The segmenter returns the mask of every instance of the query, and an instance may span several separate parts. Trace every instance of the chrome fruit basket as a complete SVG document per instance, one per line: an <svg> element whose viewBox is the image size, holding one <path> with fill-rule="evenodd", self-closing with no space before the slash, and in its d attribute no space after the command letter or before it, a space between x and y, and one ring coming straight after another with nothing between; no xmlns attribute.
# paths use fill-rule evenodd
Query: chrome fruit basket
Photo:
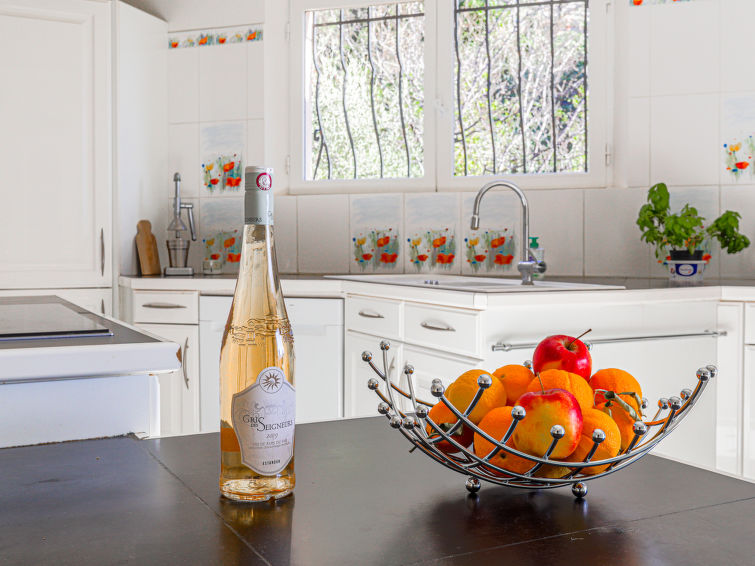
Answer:
<svg viewBox="0 0 755 566"><path fill-rule="evenodd" d="M575 498L584 498L587 494L587 482L621 470L644 456L673 431L690 411L710 381L717 373L717 367L709 365L697 371L697 383L693 389L683 389L679 395L659 399L656 413L651 420L638 420L633 427L634 436L626 449L613 458L592 461L593 456L605 437L605 433L597 428L592 435L593 446L583 461L574 462L549 459L565 430L559 425L553 426L550 432L552 441L543 457L532 456L505 445L519 422L526 418L526 410L520 406L513 407L511 424L502 439L491 437L467 418L473 410L483 393L492 384L492 377L483 373L478 379L478 391L467 408L462 412L452 405L444 395L445 389L439 378L432 381L431 394L448 407L458 420L450 429L444 430L428 416L428 411L434 404L416 398L413 380L414 368L407 364L404 368L408 391L393 383L388 371L387 352L390 348L389 342L381 341L380 346L382 353L382 371L374 364L372 352L364 351L361 357L374 371L380 379L370 378L367 385L379 398L378 413L387 417L391 427L400 431L417 449L444 466L467 476L466 487L471 494L480 490L482 480L495 484L527 489L547 489L570 485ZM493 444L493 449L483 457L476 455L473 450L457 443L451 435L463 424ZM489 461L501 451L532 461L532 467L524 473L516 473L493 464ZM544 466L568 467L569 472L561 478L538 477L534 475ZM451 455L441 450L437 446L445 440L459 450ZM608 466L599 473L588 475L582 472L583 468ZM643 399L643 409L647 408L647 401ZM428 435L428 426L433 432Z"/></svg>

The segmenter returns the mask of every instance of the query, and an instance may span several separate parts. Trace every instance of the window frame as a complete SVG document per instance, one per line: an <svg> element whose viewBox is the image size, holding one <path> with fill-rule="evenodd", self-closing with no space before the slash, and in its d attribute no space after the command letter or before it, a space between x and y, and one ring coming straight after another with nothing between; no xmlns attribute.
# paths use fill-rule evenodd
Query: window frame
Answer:
<svg viewBox="0 0 755 566"><path fill-rule="evenodd" d="M611 110L612 80L608 70L612 57L610 37L613 22L609 17L610 0L587 0L590 13L588 28L588 173L503 174L480 176L453 176L455 115L454 0L424 0L425 16L424 137L424 177L415 178L306 180L306 161L309 141L305 137L309 109L305 59L310 53L306 36L306 12L312 10L362 7L382 2L379 0L290 0L291 75L290 80L290 166L289 189L292 194L326 194L396 192L471 191L498 177L515 182L524 189L594 188L607 186L611 169L609 140L612 132Z"/></svg>

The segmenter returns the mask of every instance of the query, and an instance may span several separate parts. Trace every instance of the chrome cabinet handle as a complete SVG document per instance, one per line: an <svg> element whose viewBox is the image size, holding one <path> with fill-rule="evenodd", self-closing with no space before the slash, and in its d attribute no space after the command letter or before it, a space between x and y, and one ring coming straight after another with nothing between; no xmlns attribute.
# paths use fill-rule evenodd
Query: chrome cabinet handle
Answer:
<svg viewBox="0 0 755 566"><path fill-rule="evenodd" d="M182 357L182 366L183 376L186 388L189 389L189 379L187 373L186 366L187 364L186 353L188 349L188 337L187 337L184 345Z"/></svg>
<svg viewBox="0 0 755 566"><path fill-rule="evenodd" d="M715 338L727 336L727 331L723 330L705 330L700 332L654 335L648 335L585 340L588 349L592 349L592 345L601 344L624 343L632 342L664 340L700 337L710 337ZM539 343L508 343L501 341L492 345L492 351L501 351L506 352L519 349L528 349L536 347Z"/></svg>
<svg viewBox="0 0 755 566"><path fill-rule="evenodd" d="M105 306L104 299L105 298L101 299L101 313L104 314L105 314Z"/></svg>
<svg viewBox="0 0 755 566"><path fill-rule="evenodd" d="M429 330L449 332L454 332L457 330L451 326L447 324L441 323L434 323L431 321L424 321L419 325Z"/></svg>
<svg viewBox="0 0 755 566"><path fill-rule="evenodd" d="M101 276L104 276L105 262L105 249L104 232L104 228L101 228L100 237L101 267Z"/></svg>
<svg viewBox="0 0 755 566"><path fill-rule="evenodd" d="M383 315L374 311L361 310L357 313L361 316L366 318L379 319L383 319L384 317Z"/></svg>
<svg viewBox="0 0 755 566"><path fill-rule="evenodd" d="M146 303L142 305L144 308L163 309L177 309L188 308L184 305L170 303L156 302Z"/></svg>

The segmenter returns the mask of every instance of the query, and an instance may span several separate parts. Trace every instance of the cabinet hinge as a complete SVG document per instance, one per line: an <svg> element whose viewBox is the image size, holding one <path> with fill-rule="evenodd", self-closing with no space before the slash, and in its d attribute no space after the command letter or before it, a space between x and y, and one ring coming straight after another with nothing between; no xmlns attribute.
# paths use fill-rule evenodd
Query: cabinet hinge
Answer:
<svg viewBox="0 0 755 566"><path fill-rule="evenodd" d="M611 145L607 143L605 146L605 165L609 167L612 163L612 150Z"/></svg>

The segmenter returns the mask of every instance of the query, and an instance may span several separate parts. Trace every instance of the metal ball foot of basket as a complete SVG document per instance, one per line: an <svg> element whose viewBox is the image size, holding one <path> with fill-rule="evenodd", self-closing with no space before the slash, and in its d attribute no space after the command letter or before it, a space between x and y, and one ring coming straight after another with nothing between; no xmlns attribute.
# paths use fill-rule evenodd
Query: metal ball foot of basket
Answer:
<svg viewBox="0 0 755 566"><path fill-rule="evenodd" d="M717 367L709 365L697 371L697 382L694 389L683 389L679 395L659 399L657 411L651 420L637 420L633 427L634 436L627 447L615 457L599 460L592 459L599 446L605 439L605 433L598 428L592 435L593 445L583 461L568 461L552 460L550 456L565 433L563 427L557 424L550 431L552 439L550 446L542 457L533 456L506 445L520 421L526 419L526 410L519 405L512 409L512 423L502 438L493 438L468 419L484 391L492 384L492 377L484 373L478 377L478 390L467 408L461 411L450 403L444 394L445 388L439 379L432 380L431 393L457 417L457 422L445 430L428 416L429 410L434 404L416 398L413 380L414 368L407 364L403 371L406 378L406 390L392 381L388 370L387 353L390 348L389 342L383 340L379 345L382 353L382 370L375 365L372 353L364 351L361 359L370 366L378 377L369 379L367 386L379 396L378 413L388 418L390 426L397 430L419 450L440 464L466 476L466 489L473 495L481 489L481 480L497 485L526 489L549 489L570 485L574 496L578 499L585 498L588 492L587 482L618 471L641 458L673 431L686 416L700 397L710 380L717 375ZM493 445L492 451L480 457L468 447L460 445L452 436L462 426L468 427ZM497 466L490 462L500 451L531 461L532 467L524 473L517 473ZM561 478L538 477L537 473L544 466L555 466L569 469ZM438 448L442 441L457 450L453 453ZM585 473L585 468L603 468L599 473ZM642 408L647 408L647 401L643 399Z"/></svg>

